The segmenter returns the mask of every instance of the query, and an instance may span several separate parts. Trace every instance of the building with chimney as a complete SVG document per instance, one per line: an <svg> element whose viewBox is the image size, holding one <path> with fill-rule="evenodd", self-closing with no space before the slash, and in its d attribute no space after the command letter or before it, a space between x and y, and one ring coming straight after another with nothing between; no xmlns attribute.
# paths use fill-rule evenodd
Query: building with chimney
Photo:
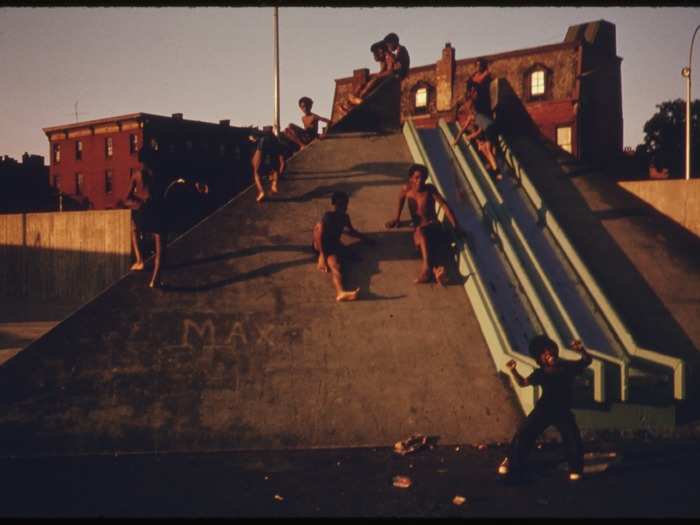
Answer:
<svg viewBox="0 0 700 525"><path fill-rule="evenodd" d="M617 56L615 25L603 20L568 27L563 42L472 58L456 59L456 49L448 42L436 63L411 68L408 75L401 83L401 123L411 118L418 127L433 127L441 117L450 122L456 119L456 102L465 95L467 81L476 70L476 63L479 58L486 58L493 79L490 86L492 107L502 122L510 115L499 113L499 109L509 112L513 104L500 104L509 96L514 99L536 128L545 138L580 159L599 164L612 156L621 156L623 143L623 127L621 85L621 58ZM336 80L332 116L333 123L340 118L339 106L351 90L365 82L369 75L369 69L354 70L353 76Z"/></svg>

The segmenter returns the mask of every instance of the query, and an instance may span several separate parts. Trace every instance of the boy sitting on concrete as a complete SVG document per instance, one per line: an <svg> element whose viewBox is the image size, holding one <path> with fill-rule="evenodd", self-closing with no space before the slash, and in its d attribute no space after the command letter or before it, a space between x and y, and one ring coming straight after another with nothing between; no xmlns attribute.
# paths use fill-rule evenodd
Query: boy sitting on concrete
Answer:
<svg viewBox="0 0 700 525"><path fill-rule="evenodd" d="M541 366L525 379L516 371L516 364L513 359L506 364L519 387L542 385L542 395L535 407L519 427L511 443L509 456L502 461L498 468L498 473L502 475L520 475L524 469L527 458L534 445L536 439L548 426L553 425L561 435L565 446L569 468L569 479L574 482L581 478L583 467L583 447L580 433L571 409L572 399L572 388L575 376L582 373L593 360L579 340L571 341L570 349L580 353L582 357L579 361L569 361L558 358L558 345L545 335L537 335L529 342L529 353Z"/></svg>
<svg viewBox="0 0 700 525"><path fill-rule="evenodd" d="M370 49L373 54L374 60L380 64L380 69L378 73L371 75L371 78L362 86L353 93L349 94L347 99L341 106L342 111L349 111L354 106L361 104L366 96L384 79L394 74L395 68L395 61L394 57L387 47L383 40L373 44Z"/></svg>
<svg viewBox="0 0 700 525"><path fill-rule="evenodd" d="M341 234L346 233L370 244L374 244L367 236L354 229L347 211L349 196L344 192L339 191L334 193L331 198L332 210L325 213L320 222L314 225L312 247L319 254L317 266L320 271L325 272L331 271L333 284L336 290L336 302L356 300L360 289L349 291L343 288L342 279L341 261L347 248L341 242Z"/></svg>
<svg viewBox="0 0 700 525"><path fill-rule="evenodd" d="M410 57L406 48L399 44L399 36L395 33L389 33L383 40L386 45L388 50L393 56L395 60L395 64L394 68L398 79L403 80L407 75L410 68Z"/></svg>
<svg viewBox="0 0 700 525"><path fill-rule="evenodd" d="M302 122L304 127L302 128L292 123L284 130L284 134L301 149L305 148L309 144L318 137L318 122L330 123L330 120L311 112L313 100L305 96L300 98L298 103L299 107L303 113Z"/></svg>

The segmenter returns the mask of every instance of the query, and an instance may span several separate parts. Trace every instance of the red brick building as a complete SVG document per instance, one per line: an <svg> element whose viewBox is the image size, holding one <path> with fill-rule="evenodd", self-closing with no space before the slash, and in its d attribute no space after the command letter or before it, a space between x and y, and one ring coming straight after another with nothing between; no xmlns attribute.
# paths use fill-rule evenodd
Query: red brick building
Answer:
<svg viewBox="0 0 700 525"><path fill-rule="evenodd" d="M206 179L210 186L212 197L219 202L224 202L251 182L250 158L253 147L248 140L249 128L231 127L226 119L217 124L183 119L182 113L167 117L144 113L134 113L119 116L44 128L50 147L50 161L49 176L51 186L88 209L109 209L119 207L121 201L126 198L131 172L142 168L138 153L144 143L156 148L169 167L167 173L159 174L170 181L182 177L187 179L195 172Z"/></svg>
<svg viewBox="0 0 700 525"><path fill-rule="evenodd" d="M434 127L440 117L450 121L455 119L454 105L465 93L467 80L476 70L476 60L483 57L488 61L493 80L491 84L491 101L499 119L498 106L507 92L516 95L517 99L544 137L580 158L592 161L601 161L622 152L621 58L616 55L616 37L614 24L602 20L569 27L563 42L554 44L490 55L455 60L455 49L447 42L437 63L411 68L401 85L401 122L411 118L418 127ZM369 73L368 68L353 71L353 76L336 80L332 117L333 122L339 118L339 105L352 89L366 80Z"/></svg>

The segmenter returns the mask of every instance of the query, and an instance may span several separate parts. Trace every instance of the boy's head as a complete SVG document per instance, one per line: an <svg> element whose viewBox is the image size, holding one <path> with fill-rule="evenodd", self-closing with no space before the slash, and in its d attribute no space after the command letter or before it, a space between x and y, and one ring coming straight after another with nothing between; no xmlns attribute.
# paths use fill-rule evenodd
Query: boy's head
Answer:
<svg viewBox="0 0 700 525"><path fill-rule="evenodd" d="M557 362L559 350L557 344L544 334L540 334L533 337L530 341L528 350L530 355L537 361L540 366L551 366Z"/></svg>
<svg viewBox="0 0 700 525"><path fill-rule="evenodd" d="M481 73L485 71L486 70L488 66L488 62L484 58L480 58L476 60L477 71Z"/></svg>
<svg viewBox="0 0 700 525"><path fill-rule="evenodd" d="M426 166L419 164L414 164L408 169L409 182L414 188L418 189L424 186L428 176L428 172Z"/></svg>
<svg viewBox="0 0 700 525"><path fill-rule="evenodd" d="M387 49L386 44L382 41L373 43L370 49L373 55L375 60L379 62L383 60Z"/></svg>
<svg viewBox="0 0 700 525"><path fill-rule="evenodd" d="M306 96L299 98L298 105L302 111L307 112L311 110L313 103L312 99Z"/></svg>
<svg viewBox="0 0 700 525"><path fill-rule="evenodd" d="M345 192L341 191L337 191L332 194L331 199L331 204L337 209L343 211L347 209L348 204L349 200L349 196Z"/></svg>
<svg viewBox="0 0 700 525"><path fill-rule="evenodd" d="M399 44L399 36L395 33L388 33L384 38L384 42L389 50L393 52L398 48Z"/></svg>

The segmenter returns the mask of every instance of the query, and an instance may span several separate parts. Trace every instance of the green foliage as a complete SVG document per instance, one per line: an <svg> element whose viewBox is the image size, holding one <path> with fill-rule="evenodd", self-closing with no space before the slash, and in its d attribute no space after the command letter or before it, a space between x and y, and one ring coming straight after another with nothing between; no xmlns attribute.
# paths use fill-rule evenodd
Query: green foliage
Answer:
<svg viewBox="0 0 700 525"><path fill-rule="evenodd" d="M658 111L645 124L643 129L645 133L644 142L638 149L638 153L642 153L659 169L667 168L672 175L683 176L685 168L685 133L686 101L679 99L667 101L657 105ZM698 123L700 112L700 100L695 99L691 104L691 154L700 151L700 135L698 131ZM692 161L695 166L700 160L695 154Z"/></svg>

